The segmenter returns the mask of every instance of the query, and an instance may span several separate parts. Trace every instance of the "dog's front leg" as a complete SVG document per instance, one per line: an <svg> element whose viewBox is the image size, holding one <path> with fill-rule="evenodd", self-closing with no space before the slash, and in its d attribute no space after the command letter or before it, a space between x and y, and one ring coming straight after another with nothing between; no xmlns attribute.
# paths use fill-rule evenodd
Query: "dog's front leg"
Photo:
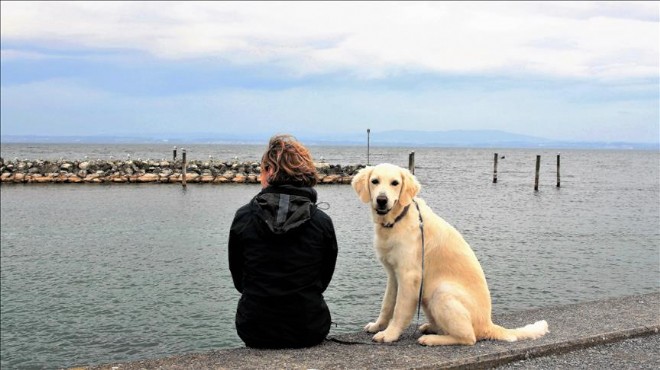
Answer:
<svg viewBox="0 0 660 370"><path fill-rule="evenodd" d="M396 296L396 301L392 318L389 323L386 329L374 335L373 340L377 342L393 342L399 339L400 335L409 325L412 319L417 304L420 281L419 273L414 272L398 277L398 290Z"/></svg>
<svg viewBox="0 0 660 370"><path fill-rule="evenodd" d="M371 322L366 325L364 329L367 332L372 333L376 333L384 329L388 326L394 311L397 294L398 284L395 275L390 269L386 269L387 271L388 277L386 289L383 299L379 316L376 322Z"/></svg>

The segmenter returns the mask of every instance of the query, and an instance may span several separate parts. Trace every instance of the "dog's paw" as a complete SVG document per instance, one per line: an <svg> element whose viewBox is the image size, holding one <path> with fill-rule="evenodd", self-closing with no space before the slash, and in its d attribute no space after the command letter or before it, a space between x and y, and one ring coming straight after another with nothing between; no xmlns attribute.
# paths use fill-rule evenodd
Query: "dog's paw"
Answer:
<svg viewBox="0 0 660 370"><path fill-rule="evenodd" d="M432 335L424 335L419 338L418 339L418 343L425 346L433 346L438 345L436 338L438 336Z"/></svg>
<svg viewBox="0 0 660 370"><path fill-rule="evenodd" d="M376 333L380 331L381 329L379 324L378 323L370 322L364 327L364 331L368 332L369 333Z"/></svg>
<svg viewBox="0 0 660 370"><path fill-rule="evenodd" d="M422 333L425 334L436 334L439 332L429 323L426 323L419 326L418 330Z"/></svg>
<svg viewBox="0 0 660 370"><path fill-rule="evenodd" d="M389 343L394 342L398 340L400 336L400 334L394 333L391 331L385 330L379 332L372 337L373 342L385 343Z"/></svg>

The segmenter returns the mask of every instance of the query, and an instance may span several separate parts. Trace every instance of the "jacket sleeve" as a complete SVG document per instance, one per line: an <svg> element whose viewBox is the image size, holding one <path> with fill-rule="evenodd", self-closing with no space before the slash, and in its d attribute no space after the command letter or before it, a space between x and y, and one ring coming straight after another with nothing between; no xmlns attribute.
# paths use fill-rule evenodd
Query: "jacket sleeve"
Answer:
<svg viewBox="0 0 660 370"><path fill-rule="evenodd" d="M239 232L237 222L238 217L237 215L232 223L229 235L228 246L228 259L229 267L233 281L236 290L242 293L243 289L242 283L244 259L241 239L238 233Z"/></svg>
<svg viewBox="0 0 660 370"><path fill-rule="evenodd" d="M335 233L334 227L331 220L329 218L329 228L328 235L326 239L325 257L324 260L321 273L322 285L323 290L322 291L326 290L332 278L335 268L338 251L337 241Z"/></svg>

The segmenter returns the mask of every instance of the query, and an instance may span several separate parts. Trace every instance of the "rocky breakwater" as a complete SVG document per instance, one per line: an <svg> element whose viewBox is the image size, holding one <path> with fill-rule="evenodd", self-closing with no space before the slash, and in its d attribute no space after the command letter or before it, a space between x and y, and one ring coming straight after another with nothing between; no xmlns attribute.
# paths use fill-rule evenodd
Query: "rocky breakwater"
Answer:
<svg viewBox="0 0 660 370"><path fill-rule="evenodd" d="M181 183L183 179L183 161L125 160L90 160L78 161L60 160L56 161L40 160L20 160L6 161L0 157L1 183ZM210 183L214 184L233 183L259 183L261 172L259 163L253 162L226 162L214 160L204 161L191 160L187 161L185 179L187 183ZM364 165L350 165L346 166L317 163L319 184L349 184L355 174Z"/></svg>

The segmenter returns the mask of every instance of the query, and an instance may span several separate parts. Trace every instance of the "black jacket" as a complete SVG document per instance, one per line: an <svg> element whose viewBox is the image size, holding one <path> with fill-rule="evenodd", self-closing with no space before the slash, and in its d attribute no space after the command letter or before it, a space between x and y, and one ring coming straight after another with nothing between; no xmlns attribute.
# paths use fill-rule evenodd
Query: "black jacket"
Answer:
<svg viewBox="0 0 660 370"><path fill-rule="evenodd" d="M261 348L294 348L311 346L320 343L329 331L331 320L330 313L322 295L330 282L335 266L338 248L331 218L315 206L317 195L315 189L283 185L266 187L248 204L237 210L229 235L229 266L236 289L242 293L236 315L236 326L238 334L247 346Z"/></svg>

